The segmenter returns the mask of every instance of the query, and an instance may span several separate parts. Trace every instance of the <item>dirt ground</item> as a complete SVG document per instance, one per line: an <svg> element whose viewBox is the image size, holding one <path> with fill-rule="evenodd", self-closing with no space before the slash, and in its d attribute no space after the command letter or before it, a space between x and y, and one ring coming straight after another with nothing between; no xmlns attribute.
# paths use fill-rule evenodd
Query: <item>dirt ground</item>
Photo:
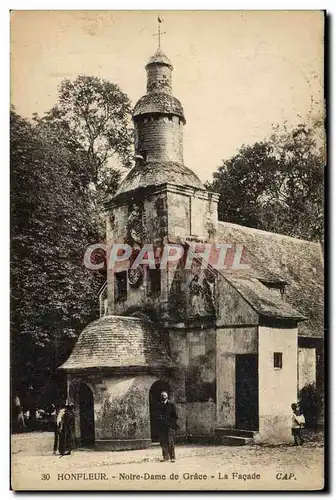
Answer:
<svg viewBox="0 0 336 500"><path fill-rule="evenodd" d="M168 462L164 463L159 462L161 455L160 447L156 444L145 450L107 452L77 449L69 456L60 457L52 454L53 434L49 432L16 434L12 436L12 488L16 490L176 490L258 490L266 489L283 490L317 490L323 488L323 471L324 449L321 435L306 435L306 441L301 448L289 445L277 446L230 446L176 445L177 459L175 463Z"/></svg>

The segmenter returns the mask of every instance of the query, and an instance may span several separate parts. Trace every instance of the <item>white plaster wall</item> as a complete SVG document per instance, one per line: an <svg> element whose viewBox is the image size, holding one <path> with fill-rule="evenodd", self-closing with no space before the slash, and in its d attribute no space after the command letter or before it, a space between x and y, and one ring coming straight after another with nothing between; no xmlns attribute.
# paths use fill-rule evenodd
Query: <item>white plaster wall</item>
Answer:
<svg viewBox="0 0 336 500"><path fill-rule="evenodd" d="M292 441L291 430L291 414L292 416L291 404L297 401L297 328L273 328L260 326L258 334L259 348L258 347L259 377L259 431L262 441L274 443L287 442ZM282 369L274 368L274 352L282 352Z"/></svg>
<svg viewBox="0 0 336 500"><path fill-rule="evenodd" d="M298 384L299 392L305 385L309 384L316 383L316 348L298 348L298 363L299 367L298 372Z"/></svg>

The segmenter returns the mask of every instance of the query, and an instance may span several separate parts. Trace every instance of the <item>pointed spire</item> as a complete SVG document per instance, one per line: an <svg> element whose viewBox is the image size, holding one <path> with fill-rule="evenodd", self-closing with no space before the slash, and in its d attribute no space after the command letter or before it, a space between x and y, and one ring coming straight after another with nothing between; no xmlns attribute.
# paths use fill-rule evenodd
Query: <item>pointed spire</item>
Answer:
<svg viewBox="0 0 336 500"><path fill-rule="evenodd" d="M161 48L161 36L167 32L162 32L160 27L162 22L163 22L163 18L159 16L158 17L157 21L158 23L158 28L157 33L152 36L158 36L158 47L156 52L149 60L146 66L146 69L148 69L148 66L152 64L157 64L164 65L168 66L172 71L174 69L170 60L164 53Z"/></svg>
<svg viewBox="0 0 336 500"><path fill-rule="evenodd" d="M162 17L158 16L157 23L158 21L158 25L157 34L152 35L158 37L158 49L162 48L161 47L161 36L165 34L166 34L166 32L162 32L161 29L161 23L163 23L164 19Z"/></svg>

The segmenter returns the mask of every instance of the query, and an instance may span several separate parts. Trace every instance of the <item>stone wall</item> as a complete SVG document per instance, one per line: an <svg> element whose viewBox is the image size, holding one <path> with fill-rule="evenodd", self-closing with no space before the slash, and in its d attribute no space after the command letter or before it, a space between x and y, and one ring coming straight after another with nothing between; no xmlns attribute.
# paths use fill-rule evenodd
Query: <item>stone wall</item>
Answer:
<svg viewBox="0 0 336 500"><path fill-rule="evenodd" d="M291 404L297 401L297 328L276 328L260 326L258 336L258 343L259 385L259 433L262 441L273 443L292 442L291 429L291 414L292 416ZM282 353L282 368L278 368L274 367L274 353Z"/></svg>
<svg viewBox="0 0 336 500"><path fill-rule="evenodd" d="M208 199L203 199L196 197L191 197L190 205L191 207L191 224L190 233L192 237L198 238L210 242L216 233L218 218L218 211L217 204L209 193Z"/></svg>
<svg viewBox="0 0 336 500"><path fill-rule="evenodd" d="M113 212L107 218L107 240L109 249L114 243L121 244L125 243L134 248L140 248L147 243L151 243L155 246L162 247L167 231L167 198L165 193L160 193L149 197L145 201L133 199L127 204L116 207ZM165 315L167 296L167 273L165 269L161 274L161 297L153 297L150 293L150 288L148 280L148 269L144 265L142 279L137 285L132 285L127 276L127 299L115 302L115 271L120 272L129 268L129 260L118 264L114 269L108 269L107 275L108 289L108 309L110 314L125 314L127 310L148 309L156 310L159 315Z"/></svg>
<svg viewBox="0 0 336 500"><path fill-rule="evenodd" d="M254 310L233 287L225 278L220 277L218 281L217 301L218 305L217 320L217 326L234 325L257 325L259 322L259 315Z"/></svg>
<svg viewBox="0 0 336 500"><path fill-rule="evenodd" d="M211 193L204 191L197 193L192 191L189 193L168 192L167 202L168 214L168 240L175 241L178 236L182 240L211 242L215 239L218 217L217 202L214 198Z"/></svg>
<svg viewBox="0 0 336 500"><path fill-rule="evenodd" d="M112 376L101 375L97 376L89 375L89 376L73 379L69 377L70 395L73 387L75 393L77 384L81 381L88 385L94 394L95 447L114 450L121 449L131 449L144 447L150 445L151 441L149 401L149 392L152 385L159 378L147 375L141 375L132 377ZM80 438L79 406L74 395L76 421L75 426L76 437Z"/></svg>
<svg viewBox="0 0 336 500"><path fill-rule="evenodd" d="M236 426L236 354L256 354L258 351L258 327L236 327L234 328L219 328L217 331L216 354L217 392L217 426L230 428Z"/></svg>
<svg viewBox="0 0 336 500"><path fill-rule="evenodd" d="M167 195L168 223L167 231L169 241L174 241L178 237L180 237L182 241L190 234L190 197L183 194L168 192Z"/></svg>
<svg viewBox="0 0 336 500"><path fill-rule="evenodd" d="M190 330L178 329L170 331L169 335L170 343L170 353L172 358L179 367L174 376L174 392L175 398L180 414L179 422L181 429L185 429L186 435L205 434L213 434L215 426L216 413L215 411L216 405L215 401L216 397L216 356L215 352L216 342L216 333L215 329L198 330Z"/></svg>
<svg viewBox="0 0 336 500"><path fill-rule="evenodd" d="M107 243L133 243L130 230L134 229L141 243L162 243L167 236L168 226L168 216L167 193L163 192L149 196L145 199L139 198L135 198L129 199L129 203L126 203L113 208L107 217ZM137 208L138 211L135 217L133 208Z"/></svg>
<svg viewBox="0 0 336 500"><path fill-rule="evenodd" d="M188 434L191 438L194 436L201 436L203 435L212 436L214 433L216 425L216 404L213 402L196 402L190 403L186 403L186 414L187 412L186 426Z"/></svg>
<svg viewBox="0 0 336 500"><path fill-rule="evenodd" d="M123 204L115 208L107 217L107 237L108 249L113 243L126 244L138 248L147 243L151 243L156 247L161 247L168 242L183 243L190 238L191 228L191 210L194 206L194 219L200 220L205 232L216 223L217 203L209 193L203 193L204 197L191 201L191 195L168 191L154 194L143 200L133 198L128 204ZM174 303L175 309L174 297L178 297L179 310L184 321L186 295L191 277L188 273L178 275L179 269L166 268L161 271L161 297L154 299L148 296L148 286L146 269L144 269L142 282L137 286L131 286L127 279L127 299L120 300L115 303L115 280L114 271L128 270L129 262L117 263L115 270L109 268L107 273L108 289L108 314L123 314L130 309L151 307L157 310L161 317L168 317L169 304ZM210 283L208 292L212 293L213 283ZM214 309L214 306L209 303L208 308ZM110 265L109 254L108 256L108 265ZM208 315L208 310L204 313Z"/></svg>

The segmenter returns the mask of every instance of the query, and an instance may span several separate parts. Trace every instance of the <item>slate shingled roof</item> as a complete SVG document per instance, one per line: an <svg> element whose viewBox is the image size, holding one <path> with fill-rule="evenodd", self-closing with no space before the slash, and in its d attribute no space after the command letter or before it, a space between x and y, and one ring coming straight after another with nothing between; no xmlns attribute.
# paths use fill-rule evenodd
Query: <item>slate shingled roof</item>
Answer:
<svg viewBox="0 0 336 500"><path fill-rule="evenodd" d="M246 278L255 278L267 281L284 281L288 283L285 288L284 301L308 319L299 324L299 335L310 337L323 337L324 331L324 276L321 246L317 243L302 240L279 234L272 233L225 222L218 222L218 242L230 244L244 244L251 269L244 272ZM255 281L250 281L249 288L257 286ZM233 274L228 276L228 280L237 279ZM246 283L241 282L241 288L245 287ZM240 270L239 279L243 278ZM240 284L236 283L238 289Z"/></svg>
<svg viewBox="0 0 336 500"><path fill-rule="evenodd" d="M246 271L227 271L216 269L209 263L207 263L206 271L213 275L220 275L230 283L260 316L269 317L276 319L288 319L300 321L307 319L295 309L287 302L282 299L278 290L270 290L262 283L250 273L246 273ZM197 261L201 263L203 259L188 245L188 249Z"/></svg>
<svg viewBox="0 0 336 500"><path fill-rule="evenodd" d="M292 319L300 321L306 318L287 302L281 298L279 291L270 290L259 281L258 279L250 277L237 277L233 276L227 277L228 281L235 287L246 300L260 315L277 319Z"/></svg>
<svg viewBox="0 0 336 500"><path fill-rule="evenodd" d="M139 115L151 114L155 113L164 114L171 114L179 116L183 120L184 124L186 122L183 108L179 100L175 97L171 95L161 92L152 92L145 95L139 99L135 106L133 113L133 117L135 118Z"/></svg>
<svg viewBox="0 0 336 500"><path fill-rule="evenodd" d="M205 190L202 183L195 173L187 167L176 162L169 161L169 162L150 161L136 165L136 166L129 172L121 184L115 196L116 197L122 193L131 191L140 188L145 188L149 186L155 186L167 183L184 186L189 186Z"/></svg>
<svg viewBox="0 0 336 500"><path fill-rule="evenodd" d="M60 368L68 370L94 368L146 367L167 367L172 366L172 362L165 350L159 334L153 327L151 323L139 318L116 316L105 316L90 324L85 328L79 337L70 357Z"/></svg>

